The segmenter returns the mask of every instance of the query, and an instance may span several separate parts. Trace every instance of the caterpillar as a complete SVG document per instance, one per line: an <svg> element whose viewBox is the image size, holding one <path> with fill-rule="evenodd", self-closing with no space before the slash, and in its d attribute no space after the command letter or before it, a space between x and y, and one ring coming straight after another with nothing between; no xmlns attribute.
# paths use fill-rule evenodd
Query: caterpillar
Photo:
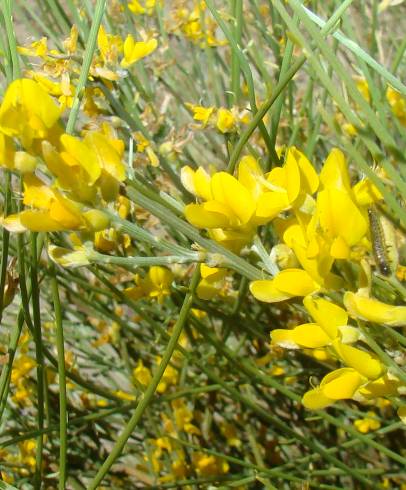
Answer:
<svg viewBox="0 0 406 490"><path fill-rule="evenodd" d="M381 274L387 276L391 274L391 268L387 250L387 246L385 241L385 237L382 225L380 219L379 215L374 207L372 206L368 208L368 215L370 227L370 231L373 250L373 254L375 259L376 264Z"/></svg>

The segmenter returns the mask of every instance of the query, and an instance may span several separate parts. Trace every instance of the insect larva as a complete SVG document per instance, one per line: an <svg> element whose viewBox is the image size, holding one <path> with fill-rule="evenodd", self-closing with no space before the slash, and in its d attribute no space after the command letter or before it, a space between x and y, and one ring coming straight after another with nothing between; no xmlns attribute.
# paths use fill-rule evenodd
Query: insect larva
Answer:
<svg viewBox="0 0 406 490"><path fill-rule="evenodd" d="M375 261L378 268L381 273L386 276L391 274L391 270L390 263L388 258L387 249L384 233L381 222L380 223L380 218L375 208L371 206L368 209L368 214L370 226L370 230L373 250Z"/></svg>

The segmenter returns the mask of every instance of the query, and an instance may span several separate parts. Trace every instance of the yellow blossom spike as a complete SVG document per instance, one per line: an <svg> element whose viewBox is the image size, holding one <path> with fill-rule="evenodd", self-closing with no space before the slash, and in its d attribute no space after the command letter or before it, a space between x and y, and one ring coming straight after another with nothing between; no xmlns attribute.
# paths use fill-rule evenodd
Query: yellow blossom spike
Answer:
<svg viewBox="0 0 406 490"><path fill-rule="evenodd" d="M128 35L124 43L124 57L121 62L121 65L124 69L129 67L141 59L147 56L157 49L158 43L156 39L152 39L145 41L136 42L131 34Z"/></svg>
<svg viewBox="0 0 406 490"><path fill-rule="evenodd" d="M395 327L397 327L406 325L406 306L396 306L384 303L376 299L352 292L346 292L344 296L344 305L351 316L363 320Z"/></svg>

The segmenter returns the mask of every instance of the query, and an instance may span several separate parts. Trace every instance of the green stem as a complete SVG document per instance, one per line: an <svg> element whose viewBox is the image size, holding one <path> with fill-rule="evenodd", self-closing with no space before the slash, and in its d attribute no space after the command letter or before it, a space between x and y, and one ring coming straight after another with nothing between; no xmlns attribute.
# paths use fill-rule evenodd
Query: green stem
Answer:
<svg viewBox="0 0 406 490"><path fill-rule="evenodd" d="M157 387L171 359L181 333L188 317L188 314L192 306L194 295L200 276L199 268L196 268L191 279L189 291L186 295L176 323L160 364L145 392L126 427L117 440L110 454L103 464L94 478L88 486L88 490L95 490L102 481L104 477L121 453L134 430L153 397Z"/></svg>
<svg viewBox="0 0 406 490"><path fill-rule="evenodd" d="M2 236L2 250L1 261L0 284L0 323L2 318L4 303L4 296L6 284L7 271L9 248L9 240L10 236L9 232L3 227ZM6 171L5 193L4 202L4 209L5 217L9 213L9 208L11 189L11 178L10 173Z"/></svg>
<svg viewBox="0 0 406 490"><path fill-rule="evenodd" d="M64 339L61 304L60 301L56 271L55 266L51 263L51 278L53 299L55 320L56 336L56 343L58 359L59 394L59 432L60 444L59 467L59 490L64 490L67 476L66 472L67 456L67 425L68 419L66 393L65 353L64 350Z"/></svg>
<svg viewBox="0 0 406 490"><path fill-rule="evenodd" d="M83 62L72 106L69 116L66 128L66 133L73 133L75 125L79 113L81 101L83 97L91 64L96 47L98 31L103 17L106 5L106 0L97 0L94 17L89 35L86 41L86 48Z"/></svg>
<svg viewBox="0 0 406 490"><path fill-rule="evenodd" d="M31 238L31 269L32 305L32 317L34 330L33 330L36 354L37 372L37 424L40 431L44 428L44 359L42 341L40 306L40 295L38 281L37 233L32 233ZM34 478L34 489L40 489L42 484L42 472L43 444L44 442L42 434L37 439L35 475Z"/></svg>
<svg viewBox="0 0 406 490"><path fill-rule="evenodd" d="M12 72L14 80L20 78L21 74L17 49L17 45L13 26L12 11L12 0L2 0L3 13L8 41L11 56L12 66Z"/></svg>

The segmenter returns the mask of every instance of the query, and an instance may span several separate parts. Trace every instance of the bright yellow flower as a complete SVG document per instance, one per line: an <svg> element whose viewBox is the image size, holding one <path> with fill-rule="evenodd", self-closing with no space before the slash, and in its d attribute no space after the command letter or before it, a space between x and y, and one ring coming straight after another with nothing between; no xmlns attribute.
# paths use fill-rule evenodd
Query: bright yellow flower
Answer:
<svg viewBox="0 0 406 490"><path fill-rule="evenodd" d="M136 286L125 289L124 293L132 299L136 300L145 297L157 298L158 302L162 303L165 297L170 294L170 286L173 279L173 275L171 271L161 266L151 266L146 277L142 278L137 274L135 277Z"/></svg>
<svg viewBox="0 0 406 490"><path fill-rule="evenodd" d="M400 123L404 126L406 126L406 98L401 94L397 91L391 87L388 87L386 94L386 97L391 107L393 113L398 119Z"/></svg>
<svg viewBox="0 0 406 490"><path fill-rule="evenodd" d="M344 303L347 310L353 318L358 318L362 320L369 321L394 327L405 326L406 324L406 306L396 306L384 303L374 298L368 297L363 294L350 292L349 291L344 294Z"/></svg>
<svg viewBox="0 0 406 490"><path fill-rule="evenodd" d="M46 56L48 52L47 42L47 38L46 37L42 37L39 41L35 41L28 46L29 47L24 47L18 46L17 50L18 50L19 54L26 56L46 57Z"/></svg>
<svg viewBox="0 0 406 490"><path fill-rule="evenodd" d="M250 286L250 290L254 297L259 300L270 303L281 301L298 296L306 296L320 290L320 285L314 281L312 277L304 270L300 269L285 269L276 275L273 280L259 280L251 282Z"/></svg>
<svg viewBox="0 0 406 490"><path fill-rule="evenodd" d="M351 399L359 388L365 383L365 379L353 368L340 368L326 375L321 382L319 387L309 391L302 397L302 402L305 407L312 410L322 409L334 403L339 400L346 399Z"/></svg>
<svg viewBox="0 0 406 490"><path fill-rule="evenodd" d="M133 378L144 386L148 386L152 378L152 376L150 370L144 365L142 360L140 358L137 365L133 370Z"/></svg>
<svg viewBox="0 0 406 490"><path fill-rule="evenodd" d="M202 126L205 127L208 123L211 117L214 112L214 107L205 107L197 105L194 105L190 103L185 103L185 106L193 112L193 118L194 120L202 122Z"/></svg>
<svg viewBox="0 0 406 490"><path fill-rule="evenodd" d="M107 34L102 24L99 29L97 41L99 50L104 63L113 64L117 63L119 55L123 52L123 42L120 36L116 35Z"/></svg>
<svg viewBox="0 0 406 490"><path fill-rule="evenodd" d="M19 79L12 82L7 89L0 108L0 131L10 137L18 137L25 149L29 149L35 139L45 139L57 123L61 114L61 110L54 101L38 83L29 79Z"/></svg>
<svg viewBox="0 0 406 490"><path fill-rule="evenodd" d="M129 67L141 59L147 56L157 49L158 44L157 40L152 38L147 41L142 41L136 42L133 37L129 34L126 39L123 46L124 52L124 57L121 62L121 65L124 69Z"/></svg>
<svg viewBox="0 0 406 490"><path fill-rule="evenodd" d="M354 421L354 425L358 431L365 434L378 429L381 427L380 421L376 419L375 416L374 412L368 412L366 417L362 419L358 419Z"/></svg>
<svg viewBox="0 0 406 490"><path fill-rule="evenodd" d="M225 108L220 108L217 112L217 120L216 125L218 129L221 133L229 133L235 130L237 120L232 111Z"/></svg>
<svg viewBox="0 0 406 490"><path fill-rule="evenodd" d="M223 291L225 284L224 280L228 273L227 269L222 268L210 267L202 263L200 266L201 279L198 285L196 290L197 296L201 299L210 300L223 293Z"/></svg>

